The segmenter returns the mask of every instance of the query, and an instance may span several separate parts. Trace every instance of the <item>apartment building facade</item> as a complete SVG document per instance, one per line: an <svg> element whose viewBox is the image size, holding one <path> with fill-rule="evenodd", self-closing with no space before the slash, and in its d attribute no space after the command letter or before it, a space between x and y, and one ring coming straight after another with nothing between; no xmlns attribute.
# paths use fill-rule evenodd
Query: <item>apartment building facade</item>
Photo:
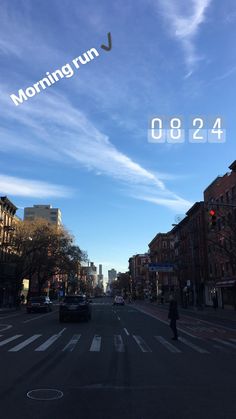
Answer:
<svg viewBox="0 0 236 419"><path fill-rule="evenodd" d="M214 210L215 214L215 225L208 229L207 237L209 268L209 295L216 295L219 307L234 307L236 310L236 160L229 167L230 171L226 173L222 176L218 176L204 191L204 201L208 210Z"/></svg>

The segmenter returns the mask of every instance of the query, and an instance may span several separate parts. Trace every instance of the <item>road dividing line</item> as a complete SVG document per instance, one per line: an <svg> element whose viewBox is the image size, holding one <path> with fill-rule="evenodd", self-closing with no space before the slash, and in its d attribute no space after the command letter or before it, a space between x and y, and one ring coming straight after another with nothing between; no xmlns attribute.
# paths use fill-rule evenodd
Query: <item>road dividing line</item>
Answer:
<svg viewBox="0 0 236 419"><path fill-rule="evenodd" d="M49 315L51 315L54 313L52 312L48 312L50 313L46 313L36 317L33 317L29 319L22 322L22 323L26 323L39 319L43 317L45 317Z"/></svg>
<svg viewBox="0 0 236 419"><path fill-rule="evenodd" d="M7 330L13 327L12 325L0 324L0 328L1 328L0 332L6 331Z"/></svg>
<svg viewBox="0 0 236 419"><path fill-rule="evenodd" d="M64 346L63 351L70 351L70 352L74 350L75 347L81 336L80 334L75 334L65 347Z"/></svg>
<svg viewBox="0 0 236 419"><path fill-rule="evenodd" d="M124 352L125 350L124 344L122 339L121 335L114 335L114 342L115 348L117 352Z"/></svg>
<svg viewBox="0 0 236 419"><path fill-rule="evenodd" d="M24 335L21 334L16 335L14 336L4 340L0 342L0 346L2 346Z"/></svg>
<svg viewBox="0 0 236 419"><path fill-rule="evenodd" d="M176 353L181 353L182 351L174 346L174 345L169 342L164 338L161 336L155 336L155 340L156 339L163 345L171 352Z"/></svg>
<svg viewBox="0 0 236 419"><path fill-rule="evenodd" d="M36 351L44 351L50 346L59 338L60 338L62 333L67 329L65 328L63 329L62 330L62 331L57 334L52 336L41 345L34 350Z"/></svg>
<svg viewBox="0 0 236 419"><path fill-rule="evenodd" d="M34 341L41 336L42 336L41 334L38 334L34 335L22 342L16 346L10 349L8 352L16 352L20 350Z"/></svg>
<svg viewBox="0 0 236 419"><path fill-rule="evenodd" d="M90 347L90 351L93 352L99 352L101 348L101 336L97 335L95 335L93 339L92 343Z"/></svg>
<svg viewBox="0 0 236 419"><path fill-rule="evenodd" d="M218 338L214 338L213 340L217 342L230 347L236 349L236 345L232 343L228 342ZM231 338L230 340L232 340Z"/></svg>
<svg viewBox="0 0 236 419"><path fill-rule="evenodd" d="M206 350L201 348L198 346L194 344L182 337L179 337L178 340L180 341L191 348L197 351L198 352L203 354L204 353L209 354L209 351Z"/></svg>
<svg viewBox="0 0 236 419"><path fill-rule="evenodd" d="M140 336L134 335L133 336L133 337L140 348L142 352L152 352L152 350L150 348Z"/></svg>
<svg viewBox="0 0 236 419"><path fill-rule="evenodd" d="M118 320L120 320L120 318L121 317L117 316Z"/></svg>
<svg viewBox="0 0 236 419"><path fill-rule="evenodd" d="M129 336L130 335L126 328L124 328L125 333Z"/></svg>

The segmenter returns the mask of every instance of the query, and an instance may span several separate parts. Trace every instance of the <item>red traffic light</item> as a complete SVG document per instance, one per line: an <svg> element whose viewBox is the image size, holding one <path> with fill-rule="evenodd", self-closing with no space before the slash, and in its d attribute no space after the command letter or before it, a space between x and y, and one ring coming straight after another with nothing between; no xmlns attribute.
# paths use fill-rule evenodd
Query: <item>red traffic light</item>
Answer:
<svg viewBox="0 0 236 419"><path fill-rule="evenodd" d="M215 210L211 209L209 212L209 215L213 216L217 214L216 213Z"/></svg>

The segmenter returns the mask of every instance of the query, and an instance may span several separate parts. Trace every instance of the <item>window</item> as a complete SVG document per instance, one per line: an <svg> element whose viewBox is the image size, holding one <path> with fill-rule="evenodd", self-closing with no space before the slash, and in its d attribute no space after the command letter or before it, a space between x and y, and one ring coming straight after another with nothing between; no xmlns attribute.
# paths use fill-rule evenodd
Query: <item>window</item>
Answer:
<svg viewBox="0 0 236 419"><path fill-rule="evenodd" d="M231 189L231 200L234 201L235 197L235 187L234 185Z"/></svg>
<svg viewBox="0 0 236 419"><path fill-rule="evenodd" d="M228 204L229 200L229 191L226 191L225 198L226 196L226 201Z"/></svg>

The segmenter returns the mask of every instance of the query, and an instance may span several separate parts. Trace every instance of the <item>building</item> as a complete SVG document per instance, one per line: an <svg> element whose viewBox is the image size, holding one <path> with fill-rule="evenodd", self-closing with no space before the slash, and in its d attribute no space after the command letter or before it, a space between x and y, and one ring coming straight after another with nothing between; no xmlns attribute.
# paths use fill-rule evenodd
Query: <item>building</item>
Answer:
<svg viewBox="0 0 236 419"><path fill-rule="evenodd" d="M143 254L137 254L132 256L129 260L129 272L131 283L131 292L133 297L141 299L145 297L150 295L149 272L149 265L150 260L148 252Z"/></svg>
<svg viewBox="0 0 236 419"><path fill-rule="evenodd" d="M209 275L207 299L208 304L212 301L212 296L216 296L219 307L234 307L236 310L236 160L229 167L230 171L226 173L222 176L218 176L204 191L204 201L208 212L213 210L214 216L214 222L208 214L208 224L209 226L207 234L208 257L209 265Z"/></svg>
<svg viewBox="0 0 236 419"><path fill-rule="evenodd" d="M97 285L101 287L103 287L103 279L102 268L102 264L99 264L99 274L97 276Z"/></svg>
<svg viewBox="0 0 236 419"><path fill-rule="evenodd" d="M17 286L15 270L16 272L16 255L12 249L12 241L14 236L15 224L21 221L16 217L16 213L17 207L5 196L0 198L0 307L8 304L14 304L13 298L15 298L18 291Z"/></svg>
<svg viewBox="0 0 236 419"><path fill-rule="evenodd" d="M116 280L117 276L117 272L116 270L112 268L111 270L108 270L108 283L109 285L112 281Z"/></svg>
<svg viewBox="0 0 236 419"><path fill-rule="evenodd" d="M174 264L175 260L174 255L174 238L173 233L170 232L166 233L158 233L149 244L149 250L150 262L154 264L159 264L160 266L159 271L157 267L153 272L149 272L149 280L152 285L152 290L156 292L156 296L159 296L165 299L168 299L169 295L172 290L176 290L178 286L176 270L175 272L174 268Z"/></svg>
<svg viewBox="0 0 236 419"><path fill-rule="evenodd" d="M200 306L205 304L206 300L208 277L207 239L207 233L206 210L203 200L195 203L187 212L184 219L172 229L171 233L173 238L174 248L174 263L177 280L179 297L185 307L189 304L200 305Z"/></svg>
<svg viewBox="0 0 236 419"><path fill-rule="evenodd" d="M40 218L48 220L51 223L57 225L62 225L61 210L57 208L54 208L50 205L35 205L32 207L28 207L24 208L24 220L32 221Z"/></svg>

